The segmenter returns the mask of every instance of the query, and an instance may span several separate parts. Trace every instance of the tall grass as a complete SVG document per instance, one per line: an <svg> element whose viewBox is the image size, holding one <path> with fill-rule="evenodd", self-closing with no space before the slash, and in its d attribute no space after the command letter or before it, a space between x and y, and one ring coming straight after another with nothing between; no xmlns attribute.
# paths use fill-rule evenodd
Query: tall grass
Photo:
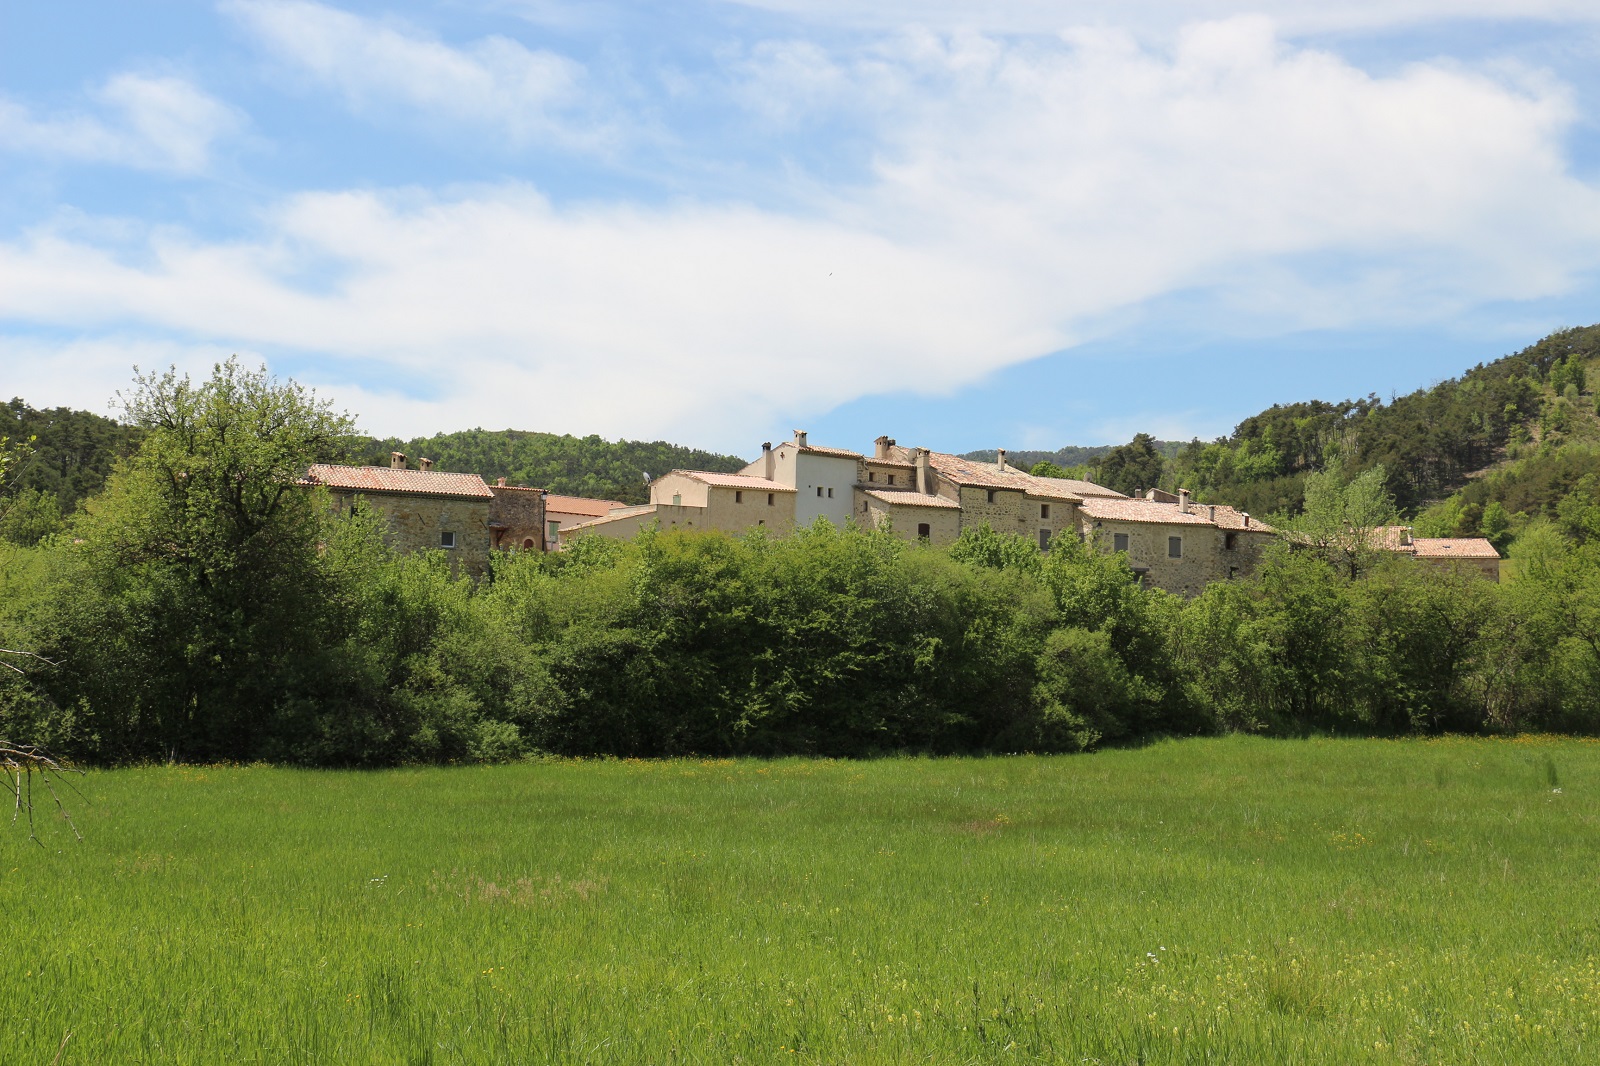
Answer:
<svg viewBox="0 0 1600 1066"><path fill-rule="evenodd" d="M0 901L13 944L0 990L0 1061L26 1063L1228 1062L1581 1062L1600 1054L1600 933L1595 916L1600 745L1567 741L1263 741L1231 737L1072 757L875 761L544 762L489 768L343 773L256 768L162 768L93 774L75 811L86 841L51 828L36 847L19 828L0 834Z"/></svg>

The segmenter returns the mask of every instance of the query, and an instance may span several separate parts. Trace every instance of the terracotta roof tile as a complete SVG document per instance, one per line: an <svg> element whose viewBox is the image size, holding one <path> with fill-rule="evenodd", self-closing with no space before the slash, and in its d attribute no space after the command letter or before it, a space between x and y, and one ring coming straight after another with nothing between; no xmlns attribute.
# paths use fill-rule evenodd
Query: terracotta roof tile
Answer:
<svg viewBox="0 0 1600 1066"><path fill-rule="evenodd" d="M476 474L416 470L369 466L353 467L328 464L313 464L301 483L326 486L334 490L373 493L403 494L492 499L494 494L480 476Z"/></svg>
<svg viewBox="0 0 1600 1066"><path fill-rule="evenodd" d="M960 504L944 497L908 491L874 489L861 489L864 495L889 505L898 506L950 509L960 509Z"/></svg>
<svg viewBox="0 0 1600 1066"><path fill-rule="evenodd" d="M673 470L668 473L685 476L711 486L774 492L797 492L795 488L757 476L692 470Z"/></svg>
<svg viewBox="0 0 1600 1066"><path fill-rule="evenodd" d="M863 458L862 454L850 450L833 448L807 444L807 445L798 449L801 453L810 453L833 457L856 459Z"/></svg>
<svg viewBox="0 0 1600 1066"><path fill-rule="evenodd" d="M1160 502L1144 499L1121 499L1087 498L1079 508L1088 517L1104 520L1185 525L1210 526L1226 530L1248 530L1252 532L1275 533L1274 528L1254 518L1245 526L1243 513L1224 505L1215 505L1213 518L1213 505L1192 504L1189 513L1180 512L1178 504Z"/></svg>
<svg viewBox="0 0 1600 1066"><path fill-rule="evenodd" d="M545 500L546 511L567 514L583 514L597 516L607 515L612 509L628 506L622 502L551 494Z"/></svg>
<svg viewBox="0 0 1600 1066"><path fill-rule="evenodd" d="M1452 558L1501 559L1500 554L1486 538L1413 538L1413 544L1417 558Z"/></svg>

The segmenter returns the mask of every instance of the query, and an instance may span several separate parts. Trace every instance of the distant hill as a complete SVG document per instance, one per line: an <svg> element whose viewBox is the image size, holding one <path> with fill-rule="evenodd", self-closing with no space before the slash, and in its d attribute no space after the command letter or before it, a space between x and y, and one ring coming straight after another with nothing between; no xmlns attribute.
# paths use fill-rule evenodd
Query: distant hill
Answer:
<svg viewBox="0 0 1600 1066"><path fill-rule="evenodd" d="M747 460L664 442L607 441L596 435L581 437L529 431L475 429L408 440L360 438L353 449L354 461L387 466L391 451L404 452L413 466L420 457L432 458L437 469L479 474L489 481L505 476L512 483L544 488L556 493L638 503L648 502L647 474L653 478L679 467L733 473L746 465Z"/></svg>
<svg viewBox="0 0 1600 1066"><path fill-rule="evenodd" d="M1095 446L1068 446L1052 451L1024 450L1008 451L1008 464L1026 470L1041 462L1049 462L1064 468L1092 465L1114 449L1116 445ZM1166 458L1175 457L1185 446L1183 442L1155 441L1156 450ZM976 461L993 462L997 457L997 449L963 452L962 457Z"/></svg>
<svg viewBox="0 0 1600 1066"><path fill-rule="evenodd" d="M70 513L81 499L100 491L115 462L137 446L138 431L109 418L87 412L61 408L41 410L31 408L19 397L0 405L0 435L20 444L35 436L31 454L15 474L14 490L48 493L55 496L62 513Z"/></svg>

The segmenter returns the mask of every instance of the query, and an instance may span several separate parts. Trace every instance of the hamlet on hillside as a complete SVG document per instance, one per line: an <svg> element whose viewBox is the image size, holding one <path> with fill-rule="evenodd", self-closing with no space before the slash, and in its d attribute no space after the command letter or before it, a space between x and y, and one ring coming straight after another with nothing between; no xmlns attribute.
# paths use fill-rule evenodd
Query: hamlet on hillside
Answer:
<svg viewBox="0 0 1600 1066"><path fill-rule="evenodd" d="M392 453L390 467L312 465L303 483L327 488L337 509L353 508L361 498L385 521L391 542L400 551L438 549L451 552L455 568L474 576L487 572L493 551L559 551L583 536L628 539L648 528L740 533L762 528L778 536L823 519L834 524L884 529L906 539L947 547L965 530L983 527L1024 537L1047 553L1058 538L1068 535L1105 553L1123 552L1137 581L1185 596L1197 595L1208 583L1250 575L1279 531L1228 504L1197 503L1186 488L1174 493L1155 488L1131 496L1088 481L1036 476L1009 465L1003 449L994 461L980 461L878 437L871 454L811 444L804 430L787 442L762 445L760 458L737 473L676 469L654 479L645 505L554 495L539 489L486 482L476 474L436 471L425 458L412 470L404 453ZM1498 581L1500 556L1483 538L1413 538L1409 526L1390 526L1375 531L1378 547L1428 565L1460 568Z"/></svg>

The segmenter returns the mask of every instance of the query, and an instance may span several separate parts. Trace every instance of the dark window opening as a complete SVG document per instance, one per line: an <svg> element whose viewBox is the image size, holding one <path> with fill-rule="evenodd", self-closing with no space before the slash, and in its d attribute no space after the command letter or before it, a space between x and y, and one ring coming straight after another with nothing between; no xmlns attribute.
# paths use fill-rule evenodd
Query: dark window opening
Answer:
<svg viewBox="0 0 1600 1066"><path fill-rule="evenodd" d="M735 503L742 503L742 491L735 491Z"/></svg>
<svg viewBox="0 0 1600 1066"><path fill-rule="evenodd" d="M531 538L526 538L524 541L522 546L524 550L532 550L535 546L535 541Z"/></svg>
<svg viewBox="0 0 1600 1066"><path fill-rule="evenodd" d="M1174 536L1168 538L1168 557L1176 559L1182 557L1182 542L1181 537Z"/></svg>
<svg viewBox="0 0 1600 1066"><path fill-rule="evenodd" d="M1048 551L1051 539L1051 531L1047 529L1040 529L1038 532L1039 548L1043 551Z"/></svg>
<svg viewBox="0 0 1600 1066"><path fill-rule="evenodd" d="M823 488L819 485L816 490L817 495L820 499L823 495Z"/></svg>
<svg viewBox="0 0 1600 1066"><path fill-rule="evenodd" d="M869 472L869 482L876 482L876 472Z"/></svg>
<svg viewBox="0 0 1600 1066"><path fill-rule="evenodd" d="M1113 533L1113 543L1114 551L1123 552L1129 551L1129 535L1125 533Z"/></svg>
<svg viewBox="0 0 1600 1066"><path fill-rule="evenodd" d="M1229 581L1236 579L1239 572L1239 567L1235 566L1229 566L1228 579Z"/></svg>
<svg viewBox="0 0 1600 1066"><path fill-rule="evenodd" d="M834 491L831 486L827 491L827 497L831 499L834 497Z"/></svg>
<svg viewBox="0 0 1600 1066"><path fill-rule="evenodd" d="M767 502L768 506L775 506L775 493L767 493Z"/></svg>
<svg viewBox="0 0 1600 1066"><path fill-rule="evenodd" d="M920 523L917 528L917 534L919 538L925 539L930 537L931 533L931 529L929 523Z"/></svg>
<svg viewBox="0 0 1600 1066"><path fill-rule="evenodd" d="M1237 546L1237 533L1230 532L1225 534L1224 545L1224 549L1229 551L1236 550Z"/></svg>
<svg viewBox="0 0 1600 1066"><path fill-rule="evenodd" d="M1041 512L1040 517L1046 520L1050 518L1050 505L1046 504L1041 504L1040 507Z"/></svg>
<svg viewBox="0 0 1600 1066"><path fill-rule="evenodd" d="M995 490L991 489L986 491L986 502L991 504L995 502L996 494Z"/></svg>
<svg viewBox="0 0 1600 1066"><path fill-rule="evenodd" d="M891 473L887 475L887 483L890 485L894 485L896 475Z"/></svg>
<svg viewBox="0 0 1600 1066"><path fill-rule="evenodd" d="M446 549L452 549L456 547L455 533L447 531L440 534L440 547Z"/></svg>

